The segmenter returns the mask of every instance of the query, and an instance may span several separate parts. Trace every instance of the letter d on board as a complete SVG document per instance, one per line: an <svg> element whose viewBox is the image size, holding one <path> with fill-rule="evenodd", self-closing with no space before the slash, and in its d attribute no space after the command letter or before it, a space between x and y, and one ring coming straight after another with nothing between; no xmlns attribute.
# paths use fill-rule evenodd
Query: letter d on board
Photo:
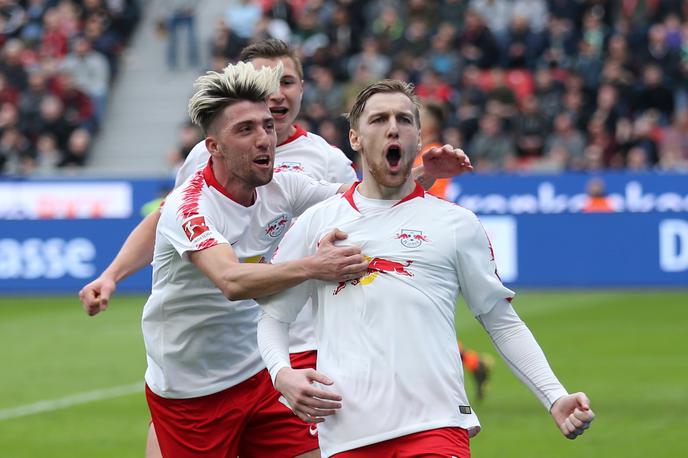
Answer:
<svg viewBox="0 0 688 458"><path fill-rule="evenodd" d="M660 268L666 272L679 272L684 270L688 270L688 221L682 220L673 219L661 221L659 227Z"/></svg>

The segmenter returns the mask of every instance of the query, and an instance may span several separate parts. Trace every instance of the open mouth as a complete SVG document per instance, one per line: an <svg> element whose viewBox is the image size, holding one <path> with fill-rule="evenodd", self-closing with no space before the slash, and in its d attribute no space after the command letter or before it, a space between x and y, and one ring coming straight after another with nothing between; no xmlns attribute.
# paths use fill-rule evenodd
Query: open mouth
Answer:
<svg viewBox="0 0 688 458"><path fill-rule="evenodd" d="M387 149L386 156L385 156L388 163L392 169L397 168L400 162L401 158L401 148L397 145L390 145Z"/></svg>
<svg viewBox="0 0 688 458"><path fill-rule="evenodd" d="M271 159L269 155L262 155L257 157L252 161L255 163L261 166L265 167L270 165L270 159Z"/></svg>
<svg viewBox="0 0 688 458"><path fill-rule="evenodd" d="M288 108L284 107L274 107L270 108L270 111L273 116L273 117L278 118L285 117L288 112Z"/></svg>

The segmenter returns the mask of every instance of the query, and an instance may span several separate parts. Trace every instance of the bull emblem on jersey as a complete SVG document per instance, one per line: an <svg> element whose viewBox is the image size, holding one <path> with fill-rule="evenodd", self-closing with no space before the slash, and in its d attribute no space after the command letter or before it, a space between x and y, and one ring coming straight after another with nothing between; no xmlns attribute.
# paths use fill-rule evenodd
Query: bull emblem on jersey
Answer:
<svg viewBox="0 0 688 458"><path fill-rule="evenodd" d="M416 248L420 246L424 242L429 242L427 236L423 235L422 231L403 229L397 234L395 238L400 240L403 245L408 248Z"/></svg>
<svg viewBox="0 0 688 458"><path fill-rule="evenodd" d="M205 232L209 230L208 226L206 225L205 220L203 216L196 216L186 221L182 226L185 233L190 242L192 241Z"/></svg>
<svg viewBox="0 0 688 458"><path fill-rule="evenodd" d="M286 215L281 215L273 220L267 225L265 229L265 233L269 236L273 238L280 237L278 236L282 235L287 227L289 220Z"/></svg>
<svg viewBox="0 0 688 458"><path fill-rule="evenodd" d="M369 266L368 264L366 275L358 279L353 280L349 282L340 282L332 294L336 295L350 283L353 287L359 284L366 285L372 283L379 274L388 274L393 273L400 276L413 277L413 273L407 269L414 261L408 260L404 262L399 262L378 257L372 258L366 256L365 258L369 261Z"/></svg>
<svg viewBox="0 0 688 458"><path fill-rule="evenodd" d="M304 168L301 163L295 162L289 162L285 161L274 167L274 172L277 173L285 171L300 172L304 172Z"/></svg>

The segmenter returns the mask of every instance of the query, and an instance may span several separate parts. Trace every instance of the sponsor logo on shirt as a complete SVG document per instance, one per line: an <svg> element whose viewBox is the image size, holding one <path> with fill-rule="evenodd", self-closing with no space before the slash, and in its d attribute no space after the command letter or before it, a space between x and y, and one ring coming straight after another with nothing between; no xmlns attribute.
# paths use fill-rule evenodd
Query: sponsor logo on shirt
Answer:
<svg viewBox="0 0 688 458"><path fill-rule="evenodd" d="M282 215L269 222L265 229L265 233L269 236L274 238L278 237L283 234L287 225L289 221L288 217L286 215Z"/></svg>
<svg viewBox="0 0 688 458"><path fill-rule="evenodd" d="M410 248L416 248L420 246L423 242L429 242L427 236L423 235L422 231L406 229L401 229L400 233L397 234L395 238L399 239L403 246Z"/></svg>
<svg viewBox="0 0 688 458"><path fill-rule="evenodd" d="M209 230L208 226L206 225L205 220L203 216L195 216L186 221L182 226L187 237L189 241L193 241L197 238L204 233Z"/></svg>
<svg viewBox="0 0 688 458"><path fill-rule="evenodd" d="M383 275L394 274L409 277L414 277L413 273L407 268L414 262L410 260L399 262L377 257L373 258L366 256L364 257L369 263L366 274L361 278L346 282L339 282L332 295L336 295L350 283L353 287L359 284L366 285L372 283L379 274L385 274Z"/></svg>
<svg viewBox="0 0 688 458"><path fill-rule="evenodd" d="M297 162L289 162L285 161L274 167L274 172L277 173L285 171L300 172L304 172L305 170L301 163Z"/></svg>

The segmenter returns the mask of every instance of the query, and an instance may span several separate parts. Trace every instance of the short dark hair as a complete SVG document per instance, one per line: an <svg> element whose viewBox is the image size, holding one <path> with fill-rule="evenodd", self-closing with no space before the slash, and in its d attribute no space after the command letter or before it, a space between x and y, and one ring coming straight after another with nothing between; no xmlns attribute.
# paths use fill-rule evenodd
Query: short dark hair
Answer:
<svg viewBox="0 0 688 458"><path fill-rule="evenodd" d="M351 129L355 129L369 99L374 95L380 93L400 93L405 95L414 103L414 114L416 118L416 125L420 127L420 117L419 113L420 103L414 92L414 84L405 82L398 80L386 79L369 85L360 92L357 96L350 111L346 116L349 121Z"/></svg>
<svg viewBox="0 0 688 458"><path fill-rule="evenodd" d="M242 50L239 56L239 60L245 62L249 62L254 59L259 58L263 58L270 59L286 57L290 58L294 63L300 79L303 79L304 74L302 65L294 50L290 48L288 44L283 41L278 39L271 38L250 44Z"/></svg>

